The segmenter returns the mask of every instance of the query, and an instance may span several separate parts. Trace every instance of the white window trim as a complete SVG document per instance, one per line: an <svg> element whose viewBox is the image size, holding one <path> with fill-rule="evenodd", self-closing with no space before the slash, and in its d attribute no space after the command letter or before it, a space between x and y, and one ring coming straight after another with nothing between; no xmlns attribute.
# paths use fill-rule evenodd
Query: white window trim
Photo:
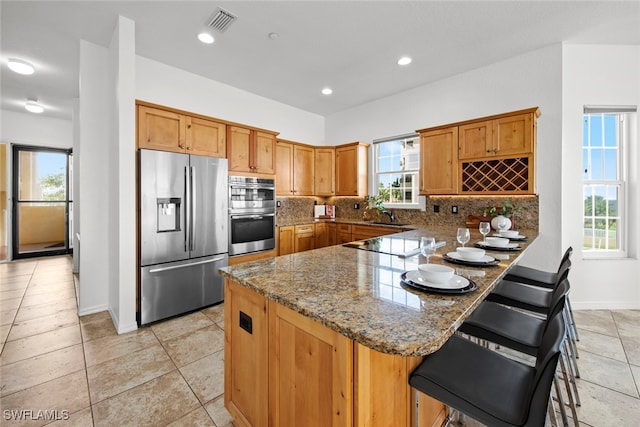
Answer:
<svg viewBox="0 0 640 427"><path fill-rule="evenodd" d="M586 182L593 184L620 184L620 197L618 209L622 231L620 238L620 243L621 249L617 250L588 250L581 248L582 258L586 260L604 260L625 259L629 259L628 248L628 244L629 232L628 225L630 213L627 206L628 195L628 172L631 160L629 157L629 146L634 142L630 140L634 134L631 127L637 119L637 113L635 118L628 114L619 129L621 133L620 140L620 151L619 156L620 166L620 175L618 180L614 181L585 181L583 178L581 186L583 190ZM607 113L636 113L638 108L634 106L585 106L582 114ZM583 221L584 223L584 207L581 208Z"/></svg>
<svg viewBox="0 0 640 427"><path fill-rule="evenodd" d="M373 170L372 178L369 183L369 193L373 195L378 195L378 189L376 185L378 173L377 166L377 150L376 145L381 143L418 136L418 134L411 133L411 134L400 135L387 138L377 139L372 141L371 170ZM418 194L418 203L403 204L393 203L384 203L384 207L389 210L396 209L417 210L426 211L426 196ZM420 168L417 169L419 179Z"/></svg>

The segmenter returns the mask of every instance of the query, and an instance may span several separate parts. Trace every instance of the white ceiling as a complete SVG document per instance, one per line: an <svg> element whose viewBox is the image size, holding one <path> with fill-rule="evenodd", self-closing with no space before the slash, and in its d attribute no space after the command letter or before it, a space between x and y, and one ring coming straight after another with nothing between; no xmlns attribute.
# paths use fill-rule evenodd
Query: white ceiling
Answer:
<svg viewBox="0 0 640 427"><path fill-rule="evenodd" d="M105 46L110 42L117 15L128 17L136 23L136 54L144 56L310 112L326 115L558 42L618 44L640 44L640 1L537 1L252 1L66 1L4 1L0 2L1 24L1 109L21 111L27 98L38 98L52 117L71 118L72 99L78 97L79 39ZM219 5L239 17L224 33L214 33L216 43L203 45L195 37ZM18 57L32 62L38 70L33 76L20 76L6 69L8 57ZM401 55L413 56L413 64L403 68L395 64ZM320 90L326 86L333 88L334 95L322 96ZM270 31L280 34L275 41L268 37Z"/></svg>

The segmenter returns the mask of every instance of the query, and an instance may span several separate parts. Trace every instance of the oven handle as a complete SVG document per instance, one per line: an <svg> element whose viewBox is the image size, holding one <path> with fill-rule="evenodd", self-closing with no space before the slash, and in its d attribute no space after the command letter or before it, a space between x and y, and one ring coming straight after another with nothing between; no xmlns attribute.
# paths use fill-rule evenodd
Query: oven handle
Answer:
<svg viewBox="0 0 640 427"><path fill-rule="evenodd" d="M232 219L262 219L265 217L271 217L275 216L275 213L272 213L268 214L259 214L239 215L230 215L231 220Z"/></svg>
<svg viewBox="0 0 640 427"><path fill-rule="evenodd" d="M275 186L269 185L247 185L229 184L230 188L232 189L236 188L247 189L260 189L275 190Z"/></svg>

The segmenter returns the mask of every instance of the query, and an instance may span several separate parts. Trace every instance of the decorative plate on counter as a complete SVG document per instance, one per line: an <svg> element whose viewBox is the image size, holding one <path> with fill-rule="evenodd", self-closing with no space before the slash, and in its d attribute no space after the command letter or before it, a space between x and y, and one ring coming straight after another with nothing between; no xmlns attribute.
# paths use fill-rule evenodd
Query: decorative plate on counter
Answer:
<svg viewBox="0 0 640 427"><path fill-rule="evenodd" d="M479 267L490 266L494 266L498 265L500 261L493 257L488 255L483 256L480 260L470 260L462 258L457 252L449 252L446 254L442 255L442 259L448 262L456 264L471 266Z"/></svg>
<svg viewBox="0 0 640 427"><path fill-rule="evenodd" d="M510 243L506 246L502 247L494 246L480 242L476 242L475 246L483 249L487 249L497 251L517 251L523 249L518 244L514 243Z"/></svg>
<svg viewBox="0 0 640 427"><path fill-rule="evenodd" d="M477 290L477 284L471 280L460 276L454 276L451 281L443 285L441 284L435 284L424 281L417 271L406 271L401 276L401 284L410 288L421 291L426 292L444 294L462 294L472 292Z"/></svg>

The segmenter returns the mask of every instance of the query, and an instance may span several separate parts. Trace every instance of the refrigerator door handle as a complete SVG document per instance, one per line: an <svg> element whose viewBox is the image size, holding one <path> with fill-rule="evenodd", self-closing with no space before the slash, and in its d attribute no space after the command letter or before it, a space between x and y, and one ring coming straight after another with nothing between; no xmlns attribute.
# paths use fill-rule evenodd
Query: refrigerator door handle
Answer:
<svg viewBox="0 0 640 427"><path fill-rule="evenodd" d="M191 223L190 219L191 211L190 205L191 201L189 174L188 170L189 166L185 166L184 171L185 195L185 220L184 243L184 248L185 252L189 252L190 248L189 236L191 228Z"/></svg>
<svg viewBox="0 0 640 427"><path fill-rule="evenodd" d="M224 260L224 257L215 258L196 262L186 263L182 265L163 267L152 269L149 270L149 273L157 273L172 270L188 267L216 262Z"/></svg>
<svg viewBox="0 0 640 427"><path fill-rule="evenodd" d="M190 166L191 172L191 224L189 229L190 237L190 250L195 252L196 246L194 229L197 227L197 209L196 202L197 204L196 177L196 169L194 166Z"/></svg>

